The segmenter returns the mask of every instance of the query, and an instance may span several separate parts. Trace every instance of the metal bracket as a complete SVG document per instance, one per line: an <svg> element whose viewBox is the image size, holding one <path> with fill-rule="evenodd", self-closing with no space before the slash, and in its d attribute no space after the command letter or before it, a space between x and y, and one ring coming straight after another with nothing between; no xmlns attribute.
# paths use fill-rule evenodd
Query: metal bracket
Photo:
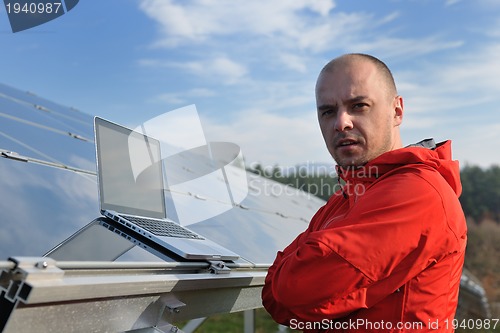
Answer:
<svg viewBox="0 0 500 333"><path fill-rule="evenodd" d="M168 294L162 298L162 302L163 301L165 306L165 310L168 310L169 313L174 314L179 313L181 308L187 305L176 298L176 297L171 294Z"/></svg>
<svg viewBox="0 0 500 333"><path fill-rule="evenodd" d="M30 282L36 279L52 279L64 276L64 272L55 266L55 261L49 258L29 257L15 257L8 260L14 263L13 268L0 270L0 307L2 311L0 314L0 332L5 328L12 312L16 309L19 301L27 301L32 290Z"/></svg>
<svg viewBox="0 0 500 333"><path fill-rule="evenodd" d="M208 269L210 273L215 274L228 274L231 270L230 268L226 266L226 264L222 261L209 261L210 265L210 266Z"/></svg>
<svg viewBox="0 0 500 333"><path fill-rule="evenodd" d="M146 309L131 330L125 332L128 333L184 333L179 328L172 324L174 321L176 314L180 312L182 307L186 306L186 304L179 300L172 294L166 294L159 298Z"/></svg>
<svg viewBox="0 0 500 333"><path fill-rule="evenodd" d="M50 258L36 257L12 257L8 260L14 262L15 267L9 271L3 271L0 275L0 290L5 290L5 298L11 302L15 303L19 300L24 301L28 299L31 288L29 282L33 280L61 278L64 276L64 271L55 266L56 262Z"/></svg>
<svg viewBox="0 0 500 333"><path fill-rule="evenodd" d="M23 162L28 162L28 159L23 156L19 155L17 152L2 150L0 156L6 158Z"/></svg>
<svg viewBox="0 0 500 333"><path fill-rule="evenodd" d="M176 326L169 323L174 321L175 314L179 313L182 307L186 306L186 304L177 299L174 295L169 294L161 298L165 306L158 319L158 323L160 323L161 316L168 311L167 317L169 317L168 321L165 325L159 326L154 326L159 332L172 333L183 333L183 331Z"/></svg>

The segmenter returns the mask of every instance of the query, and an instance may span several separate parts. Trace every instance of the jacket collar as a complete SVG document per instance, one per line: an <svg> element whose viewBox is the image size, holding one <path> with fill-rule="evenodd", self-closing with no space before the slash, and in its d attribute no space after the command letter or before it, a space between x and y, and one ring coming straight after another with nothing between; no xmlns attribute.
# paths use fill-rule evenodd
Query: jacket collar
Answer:
<svg viewBox="0 0 500 333"><path fill-rule="evenodd" d="M461 191L460 176L458 161L451 160L451 141L446 141L436 144L433 139L426 139L414 144L402 148L387 152L370 161L366 164L360 167L344 168L337 166L336 168L339 179L341 178L348 183L369 183L373 182L387 173L399 167L414 164L424 164L435 169L442 175L458 195Z"/></svg>

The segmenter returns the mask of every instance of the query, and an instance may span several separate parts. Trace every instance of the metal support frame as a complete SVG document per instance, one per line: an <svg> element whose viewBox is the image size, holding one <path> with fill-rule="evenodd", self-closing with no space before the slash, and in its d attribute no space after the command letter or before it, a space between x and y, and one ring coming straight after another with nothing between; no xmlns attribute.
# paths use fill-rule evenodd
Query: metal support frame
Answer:
<svg viewBox="0 0 500 333"><path fill-rule="evenodd" d="M254 333L255 331L255 310L253 309L251 310L245 310L244 313L244 333Z"/></svg>
<svg viewBox="0 0 500 333"><path fill-rule="evenodd" d="M208 316L219 313L238 312L262 307L260 296L268 266L262 265L224 263L223 274L212 274L214 263L202 262L157 262L153 263L121 262L57 262L49 258L16 257L1 265L0 282L0 330L6 333L41 331L87 332L92 331L125 332L182 332L174 326L175 322Z"/></svg>

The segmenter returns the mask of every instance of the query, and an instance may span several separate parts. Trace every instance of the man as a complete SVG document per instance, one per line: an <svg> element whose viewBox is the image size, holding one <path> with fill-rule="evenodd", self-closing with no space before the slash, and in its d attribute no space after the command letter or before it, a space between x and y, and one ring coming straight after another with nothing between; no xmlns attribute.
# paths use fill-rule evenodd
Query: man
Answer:
<svg viewBox="0 0 500 333"><path fill-rule="evenodd" d="M403 98L398 95L391 72L383 62L371 56L362 54L348 54L332 60L322 70L317 80L316 93L318 120L328 150L337 163L337 172L346 183L313 217L308 228L277 256L268 273L262 295L264 306L278 323L309 332L453 332L451 323L455 314L466 243L466 223L458 198L461 192L458 161L452 161L450 140L436 145L433 140L425 140L420 143L403 148L399 128L404 115Z"/></svg>

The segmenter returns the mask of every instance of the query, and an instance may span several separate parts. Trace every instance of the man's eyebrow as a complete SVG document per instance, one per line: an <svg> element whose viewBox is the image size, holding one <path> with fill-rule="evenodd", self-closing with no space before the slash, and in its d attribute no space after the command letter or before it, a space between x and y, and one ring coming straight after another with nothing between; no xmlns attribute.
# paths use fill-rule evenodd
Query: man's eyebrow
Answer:
<svg viewBox="0 0 500 333"><path fill-rule="evenodd" d="M367 101L371 102L373 100L367 96L363 95L359 95L348 99L344 101L343 100L343 104L352 104L357 103L363 101ZM317 106L317 110L320 111L331 110L335 110L339 109L337 104L323 104L319 106Z"/></svg>
<svg viewBox="0 0 500 333"><path fill-rule="evenodd" d="M317 110L320 111L322 111L336 109L338 108L337 104L323 104L319 106L317 106Z"/></svg>
<svg viewBox="0 0 500 333"><path fill-rule="evenodd" d="M361 96L356 96L347 100L346 102L349 104L358 102L367 100L371 101L371 99L367 96L359 95Z"/></svg>

